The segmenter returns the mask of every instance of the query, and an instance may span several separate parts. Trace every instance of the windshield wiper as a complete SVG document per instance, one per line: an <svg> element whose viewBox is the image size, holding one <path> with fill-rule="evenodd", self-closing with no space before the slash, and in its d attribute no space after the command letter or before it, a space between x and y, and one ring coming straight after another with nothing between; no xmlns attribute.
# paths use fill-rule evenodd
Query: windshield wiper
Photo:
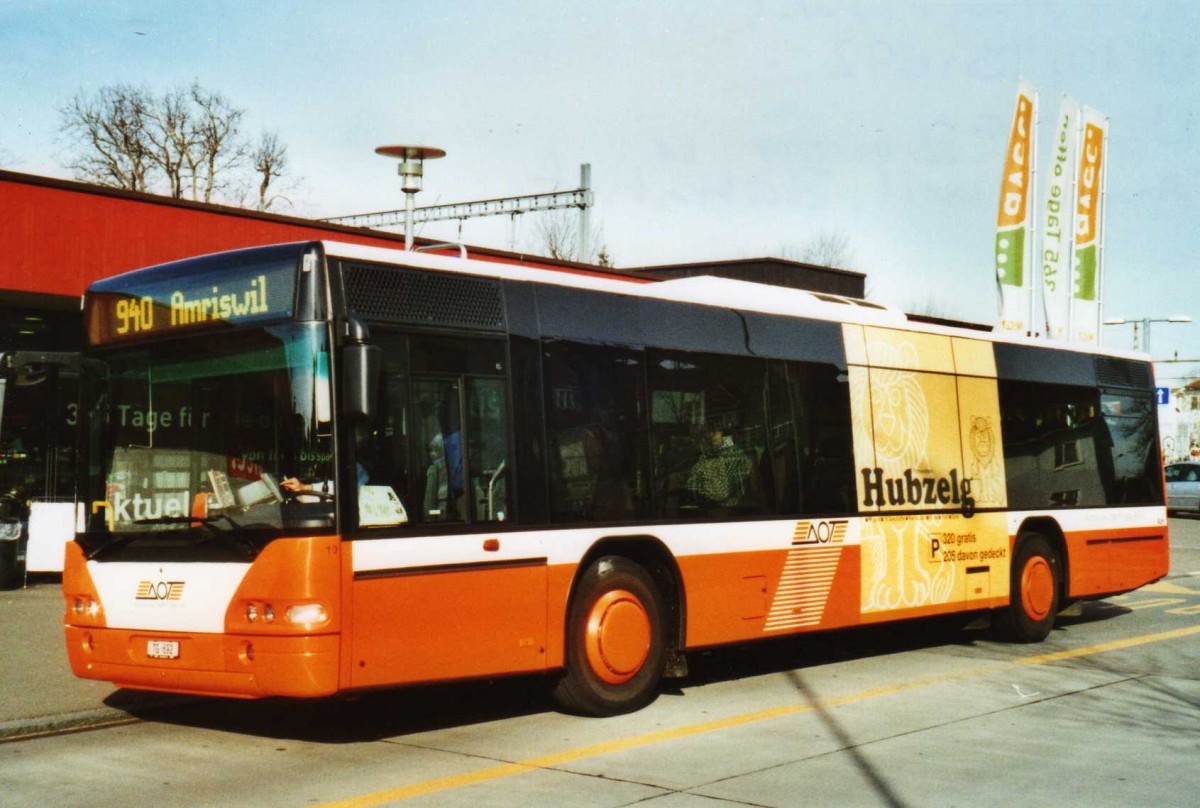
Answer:
<svg viewBox="0 0 1200 808"><path fill-rule="evenodd" d="M210 517L181 516L177 517L158 517L133 521L133 525L162 525L185 524L195 526L202 526L210 529L211 535L207 537L199 536L194 539L194 544L202 544L214 538L220 539L231 548L247 554L253 554L253 543L239 538L237 534L233 532L241 529L242 525L231 517L225 514ZM222 521L227 521L232 530L218 528L217 524Z"/></svg>
<svg viewBox="0 0 1200 808"><path fill-rule="evenodd" d="M213 517L196 517L190 516L168 517L159 517L136 520L131 523L138 526L153 525L173 525L178 524L201 525L212 530L210 535L197 537L193 540L195 544L201 544L216 538L220 539L232 549L248 556L252 556L255 550L253 543L230 530L217 529L217 523L223 520L228 522L235 531L243 526L226 514ZM112 539L94 548L85 555L88 560L94 559L102 554L126 545L135 540L145 537L141 534L127 534ZM180 534L179 538L187 538L186 534Z"/></svg>
<svg viewBox="0 0 1200 808"><path fill-rule="evenodd" d="M173 517L169 516L135 520L131 524L140 525L197 524L212 528L221 520L227 520L234 529L241 528L240 524L227 515L222 514L214 517L181 516Z"/></svg>
<svg viewBox="0 0 1200 808"><path fill-rule="evenodd" d="M126 535L113 538L88 550L85 554L86 560L92 560L111 549L117 549L127 544L138 537Z"/></svg>

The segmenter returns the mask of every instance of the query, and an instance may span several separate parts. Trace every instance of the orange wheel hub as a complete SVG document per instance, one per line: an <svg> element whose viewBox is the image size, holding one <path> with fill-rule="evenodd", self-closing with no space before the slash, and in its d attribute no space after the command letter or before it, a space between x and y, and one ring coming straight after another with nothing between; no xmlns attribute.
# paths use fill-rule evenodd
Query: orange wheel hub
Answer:
<svg viewBox="0 0 1200 808"><path fill-rule="evenodd" d="M628 590L613 590L602 595L591 607L586 624L585 642L587 659L591 669L599 679L610 684L621 684L633 678L642 667L648 657L652 639L651 621L641 600Z"/></svg>
<svg viewBox="0 0 1200 808"><path fill-rule="evenodd" d="M1053 607L1055 588L1054 573L1047 559L1041 556L1034 556L1027 561L1022 571L1021 586L1022 605L1026 615L1033 620L1039 622L1047 617Z"/></svg>

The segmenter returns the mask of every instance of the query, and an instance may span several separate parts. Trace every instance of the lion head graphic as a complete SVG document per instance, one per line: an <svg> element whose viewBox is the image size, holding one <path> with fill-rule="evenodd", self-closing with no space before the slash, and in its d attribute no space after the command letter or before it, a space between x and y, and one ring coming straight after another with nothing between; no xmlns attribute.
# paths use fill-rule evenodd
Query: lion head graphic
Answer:
<svg viewBox="0 0 1200 808"><path fill-rule="evenodd" d="M972 454L979 465L984 466L989 465L995 453L995 438L990 417L972 417L969 438L969 444Z"/></svg>

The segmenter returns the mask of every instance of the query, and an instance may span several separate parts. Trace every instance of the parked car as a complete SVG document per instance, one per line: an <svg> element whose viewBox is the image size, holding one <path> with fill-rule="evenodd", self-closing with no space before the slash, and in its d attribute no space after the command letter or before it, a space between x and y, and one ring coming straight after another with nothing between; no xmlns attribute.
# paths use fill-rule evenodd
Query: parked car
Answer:
<svg viewBox="0 0 1200 808"><path fill-rule="evenodd" d="M1200 462L1182 462L1167 465L1165 469L1165 476L1167 491L1167 503L1168 513L1179 511L1200 512Z"/></svg>

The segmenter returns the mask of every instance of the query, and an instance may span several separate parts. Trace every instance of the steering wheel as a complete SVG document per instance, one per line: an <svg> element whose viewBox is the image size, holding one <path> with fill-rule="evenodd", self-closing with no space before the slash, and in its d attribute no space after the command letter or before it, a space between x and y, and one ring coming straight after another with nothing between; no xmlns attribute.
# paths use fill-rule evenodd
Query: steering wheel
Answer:
<svg viewBox="0 0 1200 808"><path fill-rule="evenodd" d="M286 492L290 500L295 501L302 497L311 497L315 498L319 501L334 501L336 497L333 493L321 491L314 489L292 492L290 491Z"/></svg>

